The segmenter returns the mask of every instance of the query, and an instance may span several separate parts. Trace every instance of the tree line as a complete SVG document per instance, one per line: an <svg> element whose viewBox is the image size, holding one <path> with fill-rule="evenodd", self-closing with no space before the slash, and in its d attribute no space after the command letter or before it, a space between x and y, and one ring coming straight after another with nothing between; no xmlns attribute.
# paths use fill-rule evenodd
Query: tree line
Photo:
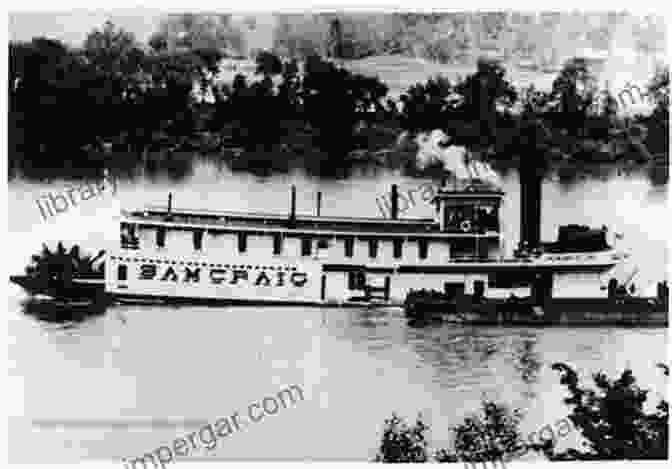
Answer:
<svg viewBox="0 0 672 469"><path fill-rule="evenodd" d="M229 155L244 167L284 167L291 159L302 158L304 164L328 167L346 164L354 151L369 154L382 150L399 151L398 135L441 129L455 142L489 158L535 155L540 162L555 158L570 158L590 161L627 156L644 160L668 154L669 110L669 71L661 70L650 80L649 95L656 105L653 114L625 118L617 114L615 97L598 88L585 59L572 59L560 71L549 92L515 87L507 78L505 68L497 61L480 59L474 73L452 82L440 76L410 87L397 102L388 96L388 87L377 78L353 73L332 59L312 54L299 61L264 51L257 53L255 77L238 74L231 84L217 81L221 59L228 55L224 47L208 47L203 35L194 34L190 47L172 48L151 36L152 46L139 44L132 35L108 22L90 33L79 50L55 40L43 38L9 43L9 143L10 167L72 168L135 161L151 152L172 152L178 150ZM343 35L336 22L333 35ZM342 53L341 45L331 49Z"/></svg>

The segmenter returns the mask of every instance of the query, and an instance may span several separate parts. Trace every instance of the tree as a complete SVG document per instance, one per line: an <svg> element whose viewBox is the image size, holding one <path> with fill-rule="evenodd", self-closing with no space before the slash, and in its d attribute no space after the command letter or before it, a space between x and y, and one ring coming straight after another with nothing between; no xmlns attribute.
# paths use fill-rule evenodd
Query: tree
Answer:
<svg viewBox="0 0 672 469"><path fill-rule="evenodd" d="M331 21L329 31L329 46L328 48L329 52L329 56L339 59L343 59L343 33L340 20L336 18Z"/></svg>
<svg viewBox="0 0 672 469"><path fill-rule="evenodd" d="M496 61L484 59L479 59L476 73L468 76L455 86L455 93L462 97L461 102L451 109L449 113L455 123L457 118L465 121L464 132L453 126L449 134L476 150L488 150L495 146L498 135L498 130L501 126L502 121L510 111L517 99L517 93L515 89L505 77L506 70Z"/></svg>
<svg viewBox="0 0 672 469"><path fill-rule="evenodd" d="M551 444L546 450L546 455L553 460L581 460L668 459L668 430L669 412L667 400L660 400L654 413L645 413L644 407L649 391L641 389L631 371L626 369L617 380L612 380L602 373L593 374L593 380L597 389L580 387L577 373L570 367L561 363L555 363L552 368L561 373L561 383L566 386L570 394L564 401L573 408L569 418L585 439L585 450L570 449L556 454ZM663 365L665 375L669 374L668 368Z"/></svg>
<svg viewBox="0 0 672 469"><path fill-rule="evenodd" d="M425 131L430 131L443 126L443 122L448 109L451 104L449 98L454 94L454 89L450 81L440 75L434 78L430 78L425 84L417 84L409 88L400 98L403 104L401 115L401 123L404 128L412 132Z"/></svg>
<svg viewBox="0 0 672 469"><path fill-rule="evenodd" d="M155 53L167 51L168 47L168 35L164 32L154 32L148 40L148 44Z"/></svg>
<svg viewBox="0 0 672 469"><path fill-rule="evenodd" d="M553 83L552 93L559 103L555 110L559 115L559 123L573 136L579 136L578 132L584 125L587 119L596 94L596 79L585 59L579 58L573 58L566 63Z"/></svg>
<svg viewBox="0 0 672 469"><path fill-rule="evenodd" d="M487 401L482 401L482 414L466 418L463 422L452 429L455 434L454 453L444 449L437 452L437 459L441 462L449 462L462 461L470 463L482 463L504 461L528 450L531 445L525 442L519 430L520 416L518 411L511 412L503 405Z"/></svg>
<svg viewBox="0 0 672 469"><path fill-rule="evenodd" d="M83 45L84 55L90 60L92 64L108 74L129 74L137 71L140 63L142 54L138 47L133 34L115 26L112 22L108 21L99 29L95 29L87 35Z"/></svg>
<svg viewBox="0 0 672 469"><path fill-rule="evenodd" d="M319 146L333 157L342 159L354 146L353 135L357 124L375 119L376 114L375 110L382 110L381 100L387 95L388 89L379 79L351 73L345 69L323 60L317 56L310 56L306 61L301 95L304 106L304 117L311 127L318 132L317 139Z"/></svg>
<svg viewBox="0 0 672 469"><path fill-rule="evenodd" d="M268 51L260 51L256 58L256 62L257 66L256 71L257 74L261 74L265 76L270 76L277 75L281 74L283 70L283 66L282 62L279 57L272 53Z"/></svg>
<svg viewBox="0 0 672 469"><path fill-rule="evenodd" d="M647 126L647 133L645 141L646 145L654 155L664 156L665 167L669 159L669 95L670 91L669 76L669 67L659 68L647 87L649 95L656 105L655 109L651 115L641 119L642 123Z"/></svg>
<svg viewBox="0 0 672 469"><path fill-rule="evenodd" d="M659 110L669 110L670 79L669 74L669 66L658 67L653 77L647 86L648 93L652 98Z"/></svg>
<svg viewBox="0 0 672 469"><path fill-rule="evenodd" d="M393 414L391 418L386 420L381 443L376 457L374 462L393 463L423 463L428 461L428 457L426 435L428 428L419 416L416 422L413 426L409 426L397 415Z"/></svg>

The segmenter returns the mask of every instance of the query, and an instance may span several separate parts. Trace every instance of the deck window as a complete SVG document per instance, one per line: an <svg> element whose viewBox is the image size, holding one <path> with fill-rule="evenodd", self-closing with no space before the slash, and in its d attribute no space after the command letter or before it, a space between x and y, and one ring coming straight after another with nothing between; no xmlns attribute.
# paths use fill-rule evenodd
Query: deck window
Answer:
<svg viewBox="0 0 672 469"><path fill-rule="evenodd" d="M311 254L312 240L309 238L302 238L301 241L301 255L304 256L310 256Z"/></svg>
<svg viewBox="0 0 672 469"><path fill-rule="evenodd" d="M354 254L354 238L350 237L346 238L345 239L344 245L345 247L345 256L349 258L352 258Z"/></svg>
<svg viewBox="0 0 672 469"><path fill-rule="evenodd" d="M428 256L428 241L425 239L421 239L418 241L419 257L421 259L426 259Z"/></svg>
<svg viewBox="0 0 672 469"><path fill-rule="evenodd" d="M376 239L371 239L368 244L369 246L369 257L371 258L375 258L377 257L378 249L378 240Z"/></svg>
<svg viewBox="0 0 672 469"><path fill-rule="evenodd" d="M166 232L166 228L160 225L157 229L156 236L156 240L157 246L161 248L165 247Z"/></svg>
<svg viewBox="0 0 672 469"><path fill-rule="evenodd" d="M282 236L280 233L276 233L273 237L273 254L276 255L280 255L282 252Z"/></svg>
<svg viewBox="0 0 672 469"><path fill-rule="evenodd" d="M193 238L194 250L200 251L202 249L204 230L197 230L193 232Z"/></svg>
<svg viewBox="0 0 672 469"><path fill-rule="evenodd" d="M247 251L247 235L248 234L240 232L242 233L238 233L238 251L239 253L243 253Z"/></svg>
<svg viewBox="0 0 672 469"><path fill-rule="evenodd" d="M119 265L118 268L118 280L121 281L126 281L127 279L127 275L128 269L126 265Z"/></svg>
<svg viewBox="0 0 672 469"><path fill-rule="evenodd" d="M136 225L132 224L122 223L121 226L121 247L125 249L139 249L139 239L136 234Z"/></svg>
<svg viewBox="0 0 672 469"><path fill-rule="evenodd" d="M394 258L398 259L402 257L402 252L403 240L401 239L395 239L393 242L393 254Z"/></svg>

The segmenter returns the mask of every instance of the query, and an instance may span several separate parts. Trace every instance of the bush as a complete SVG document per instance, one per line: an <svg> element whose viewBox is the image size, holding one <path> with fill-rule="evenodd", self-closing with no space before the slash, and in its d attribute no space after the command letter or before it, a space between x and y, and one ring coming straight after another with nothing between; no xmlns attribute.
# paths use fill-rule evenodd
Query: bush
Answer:
<svg viewBox="0 0 672 469"><path fill-rule="evenodd" d="M519 421L519 411L510 412L505 406L484 400L482 410L482 414L467 418L463 423L451 429L455 435L454 450L438 449L433 455L434 462L456 462L460 461L472 463L502 461L533 447L525 443L518 429ZM375 462L429 462L426 436L429 427L418 417L414 426L409 426L400 418L394 414L391 419L386 420L381 444Z"/></svg>
<svg viewBox="0 0 672 469"><path fill-rule="evenodd" d="M668 426L669 414L667 401L661 400L656 407L656 411L649 414L645 413L643 407L649 392L636 385L636 380L631 371L626 369L617 380L611 380L603 373L593 374L593 380L598 390L579 387L577 372L565 364L557 363L551 367L561 373L561 383L567 386L571 396L563 400L573 408L569 418L586 440L583 451L572 449L556 454L551 447L545 453L552 460L587 460L668 459ZM669 370L662 364L667 376Z"/></svg>
<svg viewBox="0 0 672 469"><path fill-rule="evenodd" d="M518 429L520 420L519 410L510 411L506 406L488 401L482 401L482 414L466 418L465 421L452 429L455 435L454 448L454 453L444 449L438 451L434 457L440 462L452 462L461 461L470 463L503 461L527 450L531 446L524 442L523 438Z"/></svg>
<svg viewBox="0 0 672 469"><path fill-rule="evenodd" d="M427 444L425 434L429 427L424 424L420 415L413 426L409 426L397 415L393 414L391 418L386 420L381 443L375 461L389 463L419 463L428 461Z"/></svg>

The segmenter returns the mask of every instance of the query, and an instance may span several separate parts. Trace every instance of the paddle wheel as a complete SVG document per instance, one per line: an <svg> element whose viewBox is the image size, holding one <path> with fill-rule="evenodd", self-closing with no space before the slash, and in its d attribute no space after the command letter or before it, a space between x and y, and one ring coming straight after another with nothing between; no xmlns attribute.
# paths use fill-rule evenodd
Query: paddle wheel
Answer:
<svg viewBox="0 0 672 469"><path fill-rule="evenodd" d="M55 251L51 251L45 243L41 252L31 257L31 263L25 268L25 275L10 276L11 281L19 285L32 295L44 295L63 300L94 299L98 293L104 290L104 259L105 251L101 250L96 256L82 254L79 245L75 245L68 251L60 241Z"/></svg>

